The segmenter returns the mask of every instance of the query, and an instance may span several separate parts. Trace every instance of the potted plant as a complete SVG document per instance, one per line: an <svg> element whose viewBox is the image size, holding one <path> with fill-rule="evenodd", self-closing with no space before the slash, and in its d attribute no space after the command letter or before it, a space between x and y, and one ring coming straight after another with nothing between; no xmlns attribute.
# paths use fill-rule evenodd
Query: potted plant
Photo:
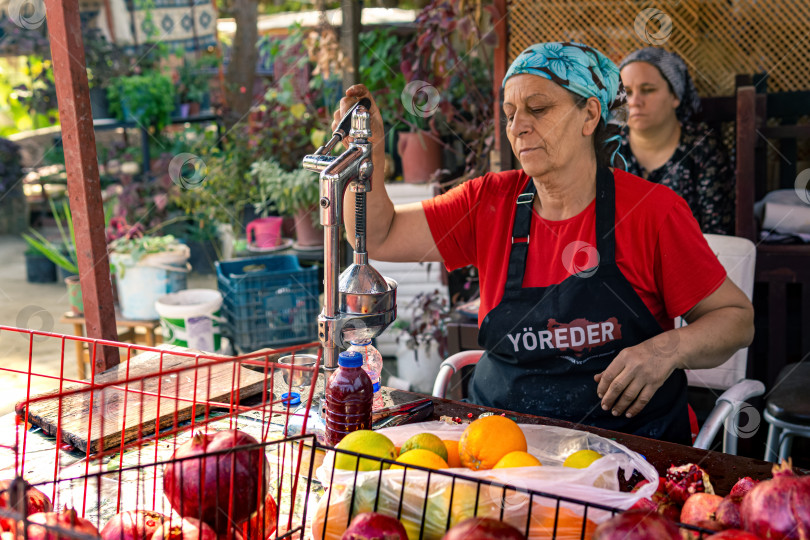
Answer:
<svg viewBox="0 0 810 540"><path fill-rule="evenodd" d="M49 200L51 209L60 237L59 242L53 242L36 230L31 229L29 234L22 235L28 244L30 249L45 257L68 274L64 278L68 291L71 308L75 314L79 314L83 312L82 294L78 274L78 266L75 248L75 237L70 209L67 201L63 201L61 213L53 200Z"/></svg>
<svg viewBox="0 0 810 540"><path fill-rule="evenodd" d="M419 129L419 123L411 120L429 116L432 134L447 133L460 143L446 146L457 156L460 171L450 171L455 185L469 178L480 176L489 170L489 156L494 144L494 124L491 61L494 33L485 34L481 29L489 27L484 20L489 16L491 10L482 7L480 2L461 3L432 0L417 16L415 38L404 47L400 67L409 84L404 95L412 97L412 103L406 101L405 105L411 114L404 120ZM411 163L412 159L403 158L403 164Z"/></svg>
<svg viewBox="0 0 810 540"><path fill-rule="evenodd" d="M267 210L272 203L280 215L293 217L295 221L297 244L302 247L323 246L323 231L319 224L318 205L320 194L318 176L309 171L300 168L292 171L286 171L273 159L255 162L251 167L250 173L257 181L260 198L255 204L257 213L266 215Z"/></svg>
<svg viewBox="0 0 810 540"><path fill-rule="evenodd" d="M210 81L210 76L207 70L215 65L217 60L212 56L203 56L195 61L183 60L176 73L177 95L181 119L199 114L203 104L209 99L210 91L209 85Z"/></svg>
<svg viewBox="0 0 810 540"><path fill-rule="evenodd" d="M190 255L188 246L179 242L173 235L143 235L139 227L123 227L126 233L108 244L111 269L116 278L119 302L122 316L127 319L140 320L150 320L159 319L155 304L156 300L162 296L186 289L187 275L191 270L188 260Z"/></svg>
<svg viewBox="0 0 810 540"><path fill-rule="evenodd" d="M399 346L397 357L398 377L410 381L412 390L430 394L441 363L447 354L447 324L449 320L450 312L447 295L436 289L431 292L423 292L416 295L403 309L403 315L407 318L410 314L410 320L398 318L393 327L398 331L397 342Z"/></svg>
<svg viewBox="0 0 810 540"><path fill-rule="evenodd" d="M171 114L174 109L174 85L169 77L156 70L145 70L140 74L113 78L108 89L109 110L119 121L134 121L145 128L151 130L153 135L157 136L160 132L171 120Z"/></svg>
<svg viewBox="0 0 810 540"><path fill-rule="evenodd" d="M88 78L91 108L94 119L110 118L109 104L107 96L107 89L115 77L121 75L123 71L122 59L127 57L119 46L108 41L99 28L86 26L83 30L83 39Z"/></svg>

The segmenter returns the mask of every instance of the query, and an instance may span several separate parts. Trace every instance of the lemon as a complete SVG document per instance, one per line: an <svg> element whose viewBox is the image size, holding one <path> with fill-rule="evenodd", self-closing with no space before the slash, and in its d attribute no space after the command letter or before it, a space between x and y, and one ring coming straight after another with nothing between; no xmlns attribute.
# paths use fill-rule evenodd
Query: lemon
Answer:
<svg viewBox="0 0 810 540"><path fill-rule="evenodd" d="M370 430L358 430L347 435L337 444L336 449L360 453L392 460L396 458L396 449L392 441L384 435ZM388 469L390 464L366 458L360 459L353 455L336 452L335 468L354 471L356 467L361 471L379 470L382 464L382 469ZM357 464L359 459L359 468Z"/></svg>
<svg viewBox="0 0 810 540"><path fill-rule="evenodd" d="M446 461L435 453L428 450L416 448L402 453L396 461L400 463L419 466L434 469L443 469L449 467ZM390 469L403 469L403 466L394 464Z"/></svg>
<svg viewBox="0 0 810 540"><path fill-rule="evenodd" d="M492 469L507 468L522 467L541 466L542 464L536 457L526 452L520 451L514 451L507 454L500 459Z"/></svg>
<svg viewBox="0 0 810 540"><path fill-rule="evenodd" d="M399 453L403 454L414 449L422 449L430 451L438 455L446 462L448 461L448 453L447 448L442 440L436 435L429 433L421 433L411 436L402 446Z"/></svg>
<svg viewBox="0 0 810 540"><path fill-rule="evenodd" d="M573 453L567 457L563 464L566 467L583 469L588 467L595 461L603 457L602 455L595 451L587 449L583 449Z"/></svg>

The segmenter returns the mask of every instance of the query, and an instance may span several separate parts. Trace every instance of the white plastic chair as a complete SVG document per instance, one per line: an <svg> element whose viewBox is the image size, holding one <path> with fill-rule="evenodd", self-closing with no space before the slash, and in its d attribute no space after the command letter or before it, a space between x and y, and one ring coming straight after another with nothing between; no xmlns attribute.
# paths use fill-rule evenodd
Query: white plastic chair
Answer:
<svg viewBox="0 0 810 540"><path fill-rule="evenodd" d="M748 348L738 351L722 365L708 370L686 370L689 385L724 391L716 400L716 405L701 428L694 444L695 448L708 449L721 427L725 427L723 442L723 452L736 455L738 436L740 432L739 419L741 410L749 409L748 400L764 393L765 388L762 382L745 378ZM751 299L753 292L756 251L755 245L749 240L739 237L705 234L705 238L725 269L730 279ZM445 397L448 385L452 376L464 367L476 364L483 354L483 350L469 350L452 355L441 364L439 373L434 383L433 397ZM678 319L675 326L687 324ZM750 412L746 411L750 422Z"/></svg>

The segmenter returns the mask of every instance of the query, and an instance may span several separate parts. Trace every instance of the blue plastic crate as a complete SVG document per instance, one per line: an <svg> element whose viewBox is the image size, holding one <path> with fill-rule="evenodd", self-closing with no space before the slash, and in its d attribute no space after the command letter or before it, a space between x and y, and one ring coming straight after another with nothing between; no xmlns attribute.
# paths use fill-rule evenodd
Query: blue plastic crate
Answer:
<svg viewBox="0 0 810 540"><path fill-rule="evenodd" d="M302 268L294 255L271 255L220 262L216 263L218 287L223 296L222 313L227 322L223 325L223 334L228 336L236 348L244 353L265 347L277 347L317 340L317 317L320 310L317 266Z"/></svg>

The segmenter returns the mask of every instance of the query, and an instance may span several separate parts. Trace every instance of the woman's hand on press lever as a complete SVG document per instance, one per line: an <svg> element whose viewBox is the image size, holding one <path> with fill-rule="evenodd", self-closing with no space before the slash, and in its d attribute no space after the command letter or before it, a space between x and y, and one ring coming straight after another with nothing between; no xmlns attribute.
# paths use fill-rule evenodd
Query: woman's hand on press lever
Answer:
<svg viewBox="0 0 810 540"><path fill-rule="evenodd" d="M370 140L376 152L378 148L384 153L384 139L385 135L382 117L374 99L368 89L363 84L357 84L352 86L346 90L346 96L341 99L339 109L334 112L333 116L332 131L336 129L339 122L350 108L361 99L365 97L371 101L371 106L369 112L371 120L371 126L372 136ZM352 138L347 136L342 142L346 147L352 142Z"/></svg>
<svg viewBox="0 0 810 540"><path fill-rule="evenodd" d="M678 366L678 345L679 339L678 330L670 330L645 341L635 346L622 350L603 372L593 376L598 385L597 394L601 400L601 405L604 410L610 410L614 416L625 414L629 417L635 416L647 405L654 394L664 383Z"/></svg>

